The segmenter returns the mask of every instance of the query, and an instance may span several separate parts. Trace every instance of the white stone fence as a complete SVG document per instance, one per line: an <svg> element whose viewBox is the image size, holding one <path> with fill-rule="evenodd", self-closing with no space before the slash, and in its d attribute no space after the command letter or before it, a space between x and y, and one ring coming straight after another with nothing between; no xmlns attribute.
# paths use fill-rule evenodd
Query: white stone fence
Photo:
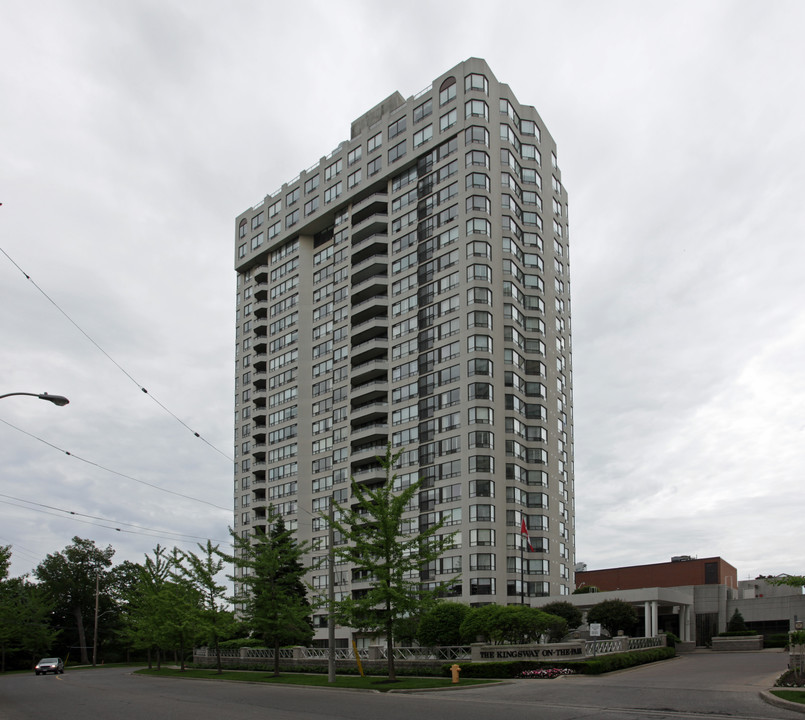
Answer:
<svg viewBox="0 0 805 720"><path fill-rule="evenodd" d="M510 645L494 645L479 643L463 646L417 647L399 647L394 649L395 660L413 664L437 664L456 661L501 661L519 659L548 660L583 660L598 656L663 647L667 644L664 634L656 637L642 638L617 637L593 641L582 640L565 643ZM231 650L221 650L222 663L228 666L249 665L272 662L274 658L274 649L245 647ZM280 649L280 660L290 664L316 664L328 661L329 653L327 648L309 648L296 646ZM382 661L388 659L388 646L374 645L357 651L361 661ZM212 647L194 648L193 659L197 664L210 665L215 662L215 652ZM337 661L355 661L355 656L352 648L336 648L335 655Z"/></svg>

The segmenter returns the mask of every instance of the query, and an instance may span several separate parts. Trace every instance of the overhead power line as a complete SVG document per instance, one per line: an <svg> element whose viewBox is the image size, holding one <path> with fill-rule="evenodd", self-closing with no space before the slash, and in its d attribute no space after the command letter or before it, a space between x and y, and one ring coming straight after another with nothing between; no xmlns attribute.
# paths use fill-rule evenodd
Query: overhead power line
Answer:
<svg viewBox="0 0 805 720"><path fill-rule="evenodd" d="M104 466L63 449L51 443L0 418L0 422L56 450L77 460L115 475L138 483L166 493L204 504L223 511L231 512L230 508L226 508L196 497L177 492L145 481L140 479L117 471Z"/></svg>
<svg viewBox="0 0 805 720"><path fill-rule="evenodd" d="M187 424L152 394L140 383L76 322L68 313L35 282L31 276L16 263L4 249L0 247L0 251L23 275L85 338L111 362L133 383L145 394L164 411L191 433L232 463L231 457L210 442Z"/></svg>
<svg viewBox="0 0 805 720"><path fill-rule="evenodd" d="M170 537L176 540L206 540L210 538L145 527L135 523L123 522L89 514L65 509L0 493L0 497L8 500L0 500L3 503L50 515L55 515L62 512L69 519L114 530L120 532L150 536ZM213 540L218 543L228 543L229 541ZM103 525L99 523L111 523L111 525ZM127 529L120 526L126 526L134 529ZM17 503L26 503L26 505L21 505ZM57 512L46 512L49 510Z"/></svg>

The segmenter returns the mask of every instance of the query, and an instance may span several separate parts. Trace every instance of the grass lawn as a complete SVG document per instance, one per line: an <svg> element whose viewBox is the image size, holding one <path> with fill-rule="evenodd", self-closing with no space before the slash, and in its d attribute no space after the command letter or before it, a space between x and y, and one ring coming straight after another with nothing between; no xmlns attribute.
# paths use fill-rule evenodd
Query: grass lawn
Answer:
<svg viewBox="0 0 805 720"><path fill-rule="evenodd" d="M391 690L413 690L433 688L457 688L470 685L499 682L495 680L475 679L462 679L458 685L453 685L451 678L435 677L402 677L393 683L388 683L384 677L377 676L365 677L346 675L337 676L335 683L329 683L327 674L282 673L277 677L265 671L225 671L218 675L215 670L203 669L189 669L184 672L169 667L159 670L138 670L138 674L164 677L270 683L355 689L364 689L385 692Z"/></svg>
<svg viewBox="0 0 805 720"><path fill-rule="evenodd" d="M771 690L772 694L786 701L805 704L805 691L791 690Z"/></svg>

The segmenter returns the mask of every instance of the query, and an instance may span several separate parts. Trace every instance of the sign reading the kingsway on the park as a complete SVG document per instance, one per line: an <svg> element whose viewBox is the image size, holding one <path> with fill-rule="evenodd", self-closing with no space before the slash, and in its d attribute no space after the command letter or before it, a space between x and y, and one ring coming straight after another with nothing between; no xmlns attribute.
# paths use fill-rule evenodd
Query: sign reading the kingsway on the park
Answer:
<svg viewBox="0 0 805 720"><path fill-rule="evenodd" d="M485 660L540 659L580 659L585 657L584 647L583 643L560 643L562 644L538 645L496 645L474 644L472 648L472 660L477 661Z"/></svg>

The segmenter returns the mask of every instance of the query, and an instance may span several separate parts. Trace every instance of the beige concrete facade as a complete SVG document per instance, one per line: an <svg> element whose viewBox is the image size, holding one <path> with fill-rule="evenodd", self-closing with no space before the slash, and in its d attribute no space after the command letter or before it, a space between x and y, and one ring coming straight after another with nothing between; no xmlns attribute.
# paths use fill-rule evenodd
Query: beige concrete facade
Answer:
<svg viewBox="0 0 805 720"><path fill-rule="evenodd" d="M461 576L454 584L454 598L467 603L513 603L551 595L568 595L574 587L573 426L567 202L553 140L534 107L520 104L508 86L497 81L485 61L473 58L457 65L412 98L394 93L352 123L348 141L235 219L235 266L238 274L235 423L235 529L244 536L265 523L266 507L273 503L302 538L315 543L314 561L327 553L327 530L320 516L334 495L339 502L349 502L350 482L383 483L376 458L389 444L404 451L396 471L400 485L427 478L403 531L412 533L444 519L446 532L459 531L453 550L419 575L425 585ZM367 587L345 567L336 568L338 596ZM533 547L521 567L521 519L526 520ZM308 576L317 593L327 594L327 570L321 568ZM324 613L315 617L319 638L326 636Z"/></svg>

